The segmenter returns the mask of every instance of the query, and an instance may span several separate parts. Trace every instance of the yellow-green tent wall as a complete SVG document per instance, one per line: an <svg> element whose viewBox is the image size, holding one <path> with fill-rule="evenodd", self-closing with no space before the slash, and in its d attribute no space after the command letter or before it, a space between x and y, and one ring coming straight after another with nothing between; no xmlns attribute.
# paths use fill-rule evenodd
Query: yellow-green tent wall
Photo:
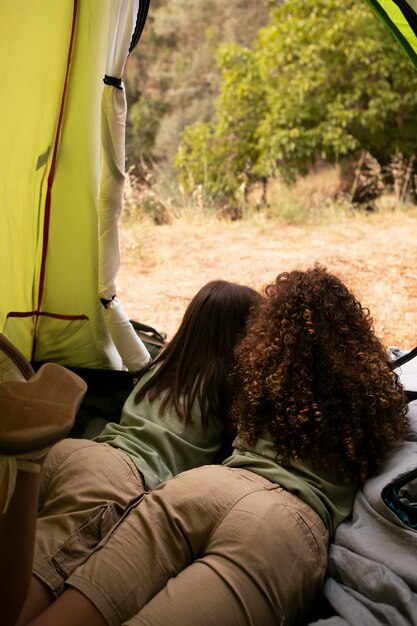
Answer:
<svg viewBox="0 0 417 626"><path fill-rule="evenodd" d="M120 360L105 326L102 307L98 297L98 226L97 215L101 168L100 127L100 107L108 49L111 44L115 5L121 3L108 0L31 0L2 0L0 11L0 78L3 96L0 101L0 295L0 328L28 357L38 361L49 360L71 365L90 367L120 367ZM53 165L48 232L45 236L48 179ZM61 107L62 122L58 136Z"/></svg>
<svg viewBox="0 0 417 626"><path fill-rule="evenodd" d="M417 69L417 0L366 0L383 21L397 40L413 64Z"/></svg>

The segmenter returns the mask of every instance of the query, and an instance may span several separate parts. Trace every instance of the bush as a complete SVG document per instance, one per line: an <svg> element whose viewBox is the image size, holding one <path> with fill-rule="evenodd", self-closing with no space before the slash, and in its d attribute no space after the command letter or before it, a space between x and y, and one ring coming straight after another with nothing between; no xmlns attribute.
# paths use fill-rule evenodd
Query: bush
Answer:
<svg viewBox="0 0 417 626"><path fill-rule="evenodd" d="M270 24L261 30L252 48L235 45L223 46L219 52L219 64L222 70L221 92L217 104L216 119L212 122L189 127L185 130L176 161L182 183L188 188L194 184L204 184L214 197L234 197L243 184L247 187L255 181L280 175L289 181L306 172L318 161L337 163L347 159L355 159L360 152L367 151L384 167L388 165L393 154L401 153L405 159L413 159L415 147L412 130L417 114L417 76L415 70L400 48L365 3L349 2L341 4L335 0L291 0L273 10Z"/></svg>

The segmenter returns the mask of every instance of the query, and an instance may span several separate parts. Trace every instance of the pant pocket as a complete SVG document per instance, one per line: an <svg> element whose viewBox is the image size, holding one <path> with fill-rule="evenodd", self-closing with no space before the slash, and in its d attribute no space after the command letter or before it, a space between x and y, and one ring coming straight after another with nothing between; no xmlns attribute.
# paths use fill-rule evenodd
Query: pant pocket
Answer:
<svg viewBox="0 0 417 626"><path fill-rule="evenodd" d="M325 528L323 523L316 512L309 511L307 515L304 510L296 509L287 505L287 510L293 518L304 540L305 544L309 548L311 553L316 561L318 567L323 567L327 563L328 533ZM320 528L322 532L317 532Z"/></svg>
<svg viewBox="0 0 417 626"><path fill-rule="evenodd" d="M121 515L120 507L117 507L114 502L110 502L97 507L87 520L56 552L52 558L52 563L59 574L65 579L79 566L85 562L98 545L110 532L120 519Z"/></svg>

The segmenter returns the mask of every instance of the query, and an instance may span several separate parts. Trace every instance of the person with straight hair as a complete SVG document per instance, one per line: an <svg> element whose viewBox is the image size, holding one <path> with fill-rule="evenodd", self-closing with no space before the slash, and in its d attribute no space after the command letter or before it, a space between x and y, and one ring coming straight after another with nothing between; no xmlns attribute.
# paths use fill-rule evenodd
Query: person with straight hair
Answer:
<svg viewBox="0 0 417 626"><path fill-rule="evenodd" d="M323 583L327 562L327 548L338 525L350 515L358 485L369 477L391 449L402 442L409 426L406 397L396 373L391 370L388 354L374 332L371 315L340 280L318 264L309 270L280 273L274 282L267 286L261 304L251 311L245 334L235 350L235 361L229 380L232 392L229 414L238 431L232 454L219 465L209 465L185 471L142 497L94 552L67 580L65 592L40 614L21 615L17 625L104 626L208 626L270 626L298 624L305 617ZM25 495L19 494L16 506L23 505Z"/></svg>
<svg viewBox="0 0 417 626"><path fill-rule="evenodd" d="M65 438L54 445L45 458L40 476L37 524L34 549L33 574L27 601L29 607L44 607L63 591L65 581L75 568L85 561L98 543L109 533L128 507L143 494L182 471L218 460L230 431L226 425L229 397L227 377L232 362L234 346L243 332L249 311L261 298L252 288L221 280L214 280L202 287L189 303L177 332L163 350L139 373L139 380L124 405L119 423L109 423L94 440ZM8 381L4 381L2 390L7 392ZM43 461L36 458L37 467ZM31 385L31 377L26 385Z"/></svg>

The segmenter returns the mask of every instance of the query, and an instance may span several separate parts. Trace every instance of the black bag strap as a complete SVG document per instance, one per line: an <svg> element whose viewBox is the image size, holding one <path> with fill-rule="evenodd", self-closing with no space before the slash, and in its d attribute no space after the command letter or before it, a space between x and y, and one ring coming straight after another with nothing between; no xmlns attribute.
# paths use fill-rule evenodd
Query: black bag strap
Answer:
<svg viewBox="0 0 417 626"><path fill-rule="evenodd" d="M164 347L166 342L166 335L158 331L154 328L150 326L140 322L133 320L129 320L138 335L144 342L156 346L160 348Z"/></svg>
<svg viewBox="0 0 417 626"><path fill-rule="evenodd" d="M395 369L403 365L417 356L417 347L415 347L415 348L391 362L390 367L391 365L391 369Z"/></svg>
<svg viewBox="0 0 417 626"><path fill-rule="evenodd" d="M391 369L394 370L404 365L413 359L417 357L417 346L415 348L391 362L390 365ZM405 388L404 390L408 400L410 402L417 399L417 391Z"/></svg>

